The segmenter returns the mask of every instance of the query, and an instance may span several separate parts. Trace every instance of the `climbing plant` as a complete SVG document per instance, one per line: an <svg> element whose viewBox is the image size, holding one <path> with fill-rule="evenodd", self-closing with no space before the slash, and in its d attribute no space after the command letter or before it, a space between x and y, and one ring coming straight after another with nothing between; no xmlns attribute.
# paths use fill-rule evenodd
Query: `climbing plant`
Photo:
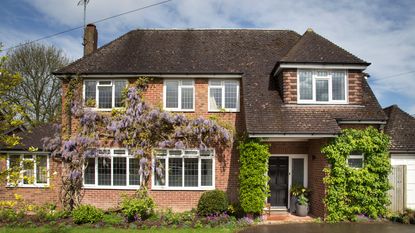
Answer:
<svg viewBox="0 0 415 233"><path fill-rule="evenodd" d="M240 164L239 183L240 187L239 194L239 200L244 212L254 214L260 214L263 210L265 201L269 194L268 177L266 174L268 173L268 161L270 154L269 149L269 145L262 143L258 140L250 139L246 139L241 141L239 145L240 159Z"/></svg>
<svg viewBox="0 0 415 233"><path fill-rule="evenodd" d="M78 125L76 132L72 132L72 126L67 126L62 139L59 133L53 138L45 138L45 148L52 151L53 155L58 156L64 163L64 173L62 177L62 186L61 199L64 206L71 210L81 202L82 194L83 168L88 158L98 157L98 149L103 141L109 141L120 144L129 150L131 154L140 159L140 165L139 174L142 178L141 188L146 188L151 168L151 157L153 148L174 148L178 149L189 148L196 148L203 150L210 148L215 148L220 156L220 151L225 149L232 144L233 136L229 130L219 124L214 120L201 117L189 118L181 114L174 114L164 111L157 107L148 104L143 96L150 79L145 77L139 77L136 82L125 90L124 108L115 110L110 114L102 114L87 108L79 98L78 78L69 83L68 91L65 96L66 100L65 108L68 119L67 123L71 124L76 121ZM156 164L155 170L162 176L162 167Z"/></svg>
<svg viewBox="0 0 415 233"><path fill-rule="evenodd" d="M387 192L390 188L388 177L391 168L388 153L389 140L388 136L372 127L369 127L364 130L352 129L347 129L343 130L341 135L332 140L329 144L322 148L322 152L326 156L329 166L324 169L325 174L324 183L326 186L326 195L324 200L327 210L326 220L330 222L335 222L347 220L356 220L356 216L361 214L373 218L384 216L387 212L386 208L389 203ZM363 153L363 168L353 168L348 166L347 158L353 152Z"/></svg>

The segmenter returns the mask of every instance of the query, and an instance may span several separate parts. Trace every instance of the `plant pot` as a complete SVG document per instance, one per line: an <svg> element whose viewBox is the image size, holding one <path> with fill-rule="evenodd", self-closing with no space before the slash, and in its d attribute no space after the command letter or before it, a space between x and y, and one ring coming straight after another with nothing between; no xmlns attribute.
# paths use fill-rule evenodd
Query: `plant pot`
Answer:
<svg viewBox="0 0 415 233"><path fill-rule="evenodd" d="M296 205L298 198L296 196L292 196L290 199L290 213L295 213L296 211Z"/></svg>
<svg viewBox="0 0 415 233"><path fill-rule="evenodd" d="M296 215L303 217L307 216L309 209L309 208L308 204L302 205L301 206L298 202L296 205Z"/></svg>

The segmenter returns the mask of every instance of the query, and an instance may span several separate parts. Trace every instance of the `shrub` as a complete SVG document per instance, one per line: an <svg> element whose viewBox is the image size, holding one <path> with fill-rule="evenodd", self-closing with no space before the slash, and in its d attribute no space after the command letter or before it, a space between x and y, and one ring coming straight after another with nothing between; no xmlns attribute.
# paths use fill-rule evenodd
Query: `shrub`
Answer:
<svg viewBox="0 0 415 233"><path fill-rule="evenodd" d="M140 220L144 220L148 218L152 215L154 214L155 203L154 202L152 198L150 197L145 189L140 189L139 191L138 189L136 196L131 197L125 196L123 198L121 204L122 213L125 215L128 220L129 221Z"/></svg>
<svg viewBox="0 0 415 233"><path fill-rule="evenodd" d="M102 210L99 209L91 205L81 205L77 207L72 211L72 216L74 223L78 224L91 223L95 223L102 220L104 215Z"/></svg>
<svg viewBox="0 0 415 233"><path fill-rule="evenodd" d="M269 150L269 145L261 143L258 139L247 139L246 141L242 141L239 145L240 159L240 165L239 182L240 186L239 193L239 198L241 206L246 213L257 214L262 213L265 203L265 201L269 194L269 189L268 182L269 178L266 174L268 173L268 160L270 155Z"/></svg>
<svg viewBox="0 0 415 233"><path fill-rule="evenodd" d="M228 206L228 202L227 197L225 192L220 190L214 190L210 191L204 192L199 200L197 208L197 213L202 216L204 216L223 213L227 210Z"/></svg>
<svg viewBox="0 0 415 233"><path fill-rule="evenodd" d="M106 224L111 225L115 225L122 224L124 222L124 218L121 216L117 214L113 213L108 213L110 214L104 214L102 221Z"/></svg>
<svg viewBox="0 0 415 233"><path fill-rule="evenodd" d="M327 145L322 150L330 166L323 169L326 175L323 180L326 187L326 194L324 201L327 208L327 215L326 220L330 222L335 222L347 220L356 220L356 215L364 215L374 219L387 214L387 207L390 202L387 192L390 188L388 177L391 167L388 153L389 141L389 137L371 126L364 130L350 129L343 130L341 135L334 139ZM356 150L364 154L364 167L357 169L348 166L347 161L348 156Z"/></svg>

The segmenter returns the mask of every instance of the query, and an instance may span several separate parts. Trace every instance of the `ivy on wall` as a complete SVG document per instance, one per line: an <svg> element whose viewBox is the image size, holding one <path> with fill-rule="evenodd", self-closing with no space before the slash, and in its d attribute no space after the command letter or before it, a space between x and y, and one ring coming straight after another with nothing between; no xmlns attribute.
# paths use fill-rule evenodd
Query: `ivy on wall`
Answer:
<svg viewBox="0 0 415 233"><path fill-rule="evenodd" d="M269 178L266 174L268 173L268 161L270 154L268 144L261 143L259 140L247 139L248 140L241 141L239 145L240 159L240 165L239 182L240 186L239 195L239 199L241 206L246 213L257 214L262 213L265 203L265 201L269 194L269 189L268 182Z"/></svg>
<svg viewBox="0 0 415 233"><path fill-rule="evenodd" d="M349 220L354 221L358 215L362 214L372 218L377 218L383 216L388 212L386 208L390 201L387 192L390 188L388 178L391 168L388 152L389 142L389 137L371 126L364 130L350 129L343 130L341 135L333 140L326 146L322 150L328 160L329 166L324 169L325 175L324 182L326 186L326 195L324 200L327 210L326 220L330 222L346 221ZM363 153L364 158L363 163L363 168L352 168L348 166L347 159L352 152L356 152Z"/></svg>

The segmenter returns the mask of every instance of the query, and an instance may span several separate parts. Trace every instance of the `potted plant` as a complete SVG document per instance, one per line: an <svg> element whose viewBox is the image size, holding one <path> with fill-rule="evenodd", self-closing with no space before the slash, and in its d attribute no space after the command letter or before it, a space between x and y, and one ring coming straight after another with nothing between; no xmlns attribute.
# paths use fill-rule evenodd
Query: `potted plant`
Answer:
<svg viewBox="0 0 415 233"><path fill-rule="evenodd" d="M298 196L298 197L296 205L296 213L297 215L302 217L307 216L309 209L309 207L308 202L309 202L308 198L307 198L305 193L303 193Z"/></svg>
<svg viewBox="0 0 415 233"><path fill-rule="evenodd" d="M301 193L301 191L304 187L301 185L297 184L293 184L291 187L290 192L290 213L295 213L296 211L296 205L298 198L298 197Z"/></svg>

